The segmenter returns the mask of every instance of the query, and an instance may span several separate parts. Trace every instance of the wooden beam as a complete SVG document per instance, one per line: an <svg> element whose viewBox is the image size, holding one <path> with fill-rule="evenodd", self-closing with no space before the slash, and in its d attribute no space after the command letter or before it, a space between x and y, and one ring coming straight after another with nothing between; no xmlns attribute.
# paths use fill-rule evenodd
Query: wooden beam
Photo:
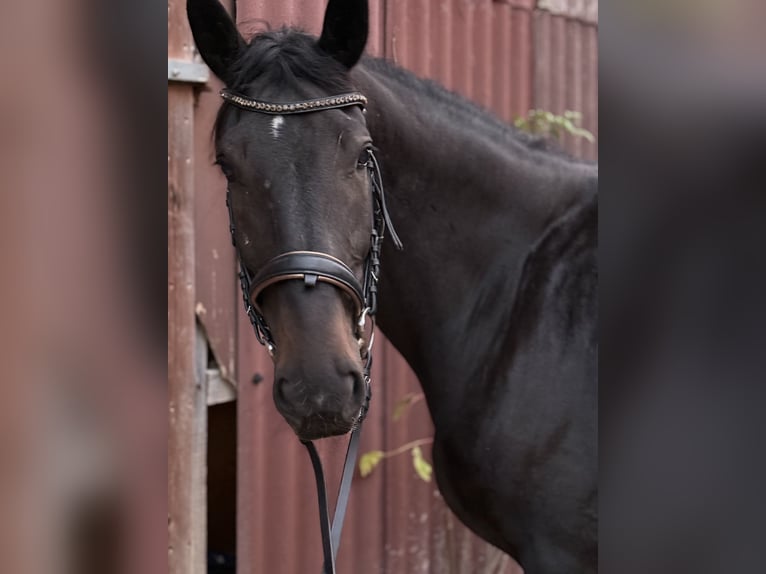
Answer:
<svg viewBox="0 0 766 574"><path fill-rule="evenodd" d="M206 456L207 394L203 363L201 376L198 360L202 352L206 355L206 346L200 352L195 320L194 199L193 165L194 117L194 94L192 85L174 82L168 84L168 376L169 390L168 485L168 559L170 574L206 574ZM186 19L184 0L168 0L168 58L192 61L192 42Z"/></svg>
<svg viewBox="0 0 766 574"><path fill-rule="evenodd" d="M207 405L210 406L235 401L237 397L237 388L230 380L223 377L220 369L215 368L213 369L206 369L207 391Z"/></svg>
<svg viewBox="0 0 766 574"><path fill-rule="evenodd" d="M208 82L210 75L209 70L205 64L201 63L175 59L168 59L168 81L177 82L199 84L204 84Z"/></svg>

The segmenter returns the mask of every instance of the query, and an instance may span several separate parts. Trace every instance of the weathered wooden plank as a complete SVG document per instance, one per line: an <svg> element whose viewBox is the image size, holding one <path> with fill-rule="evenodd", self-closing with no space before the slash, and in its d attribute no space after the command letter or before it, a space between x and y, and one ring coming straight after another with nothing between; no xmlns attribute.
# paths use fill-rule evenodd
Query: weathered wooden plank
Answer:
<svg viewBox="0 0 766 574"><path fill-rule="evenodd" d="M175 83L168 86L168 373L169 407L168 466L168 561L170 574L203 574L206 570L206 511L205 507L206 401L205 377L199 377L195 359L198 355L195 317L194 242L193 108L194 98L192 86ZM185 13L185 1L168 0L168 58L191 60L192 48Z"/></svg>
<svg viewBox="0 0 766 574"><path fill-rule="evenodd" d="M199 431L206 409L206 398L196 380L195 357L193 194L191 131L193 107L193 95L190 88L185 86L169 86L168 91L168 369L169 395L168 482L169 524L169 570L171 574L202 574L205 561L204 493L204 475L200 485L200 451L203 465L205 445Z"/></svg>
<svg viewBox="0 0 766 574"><path fill-rule="evenodd" d="M224 378L219 369L207 369L205 374L207 382L207 402L208 406L212 406L223 403L235 401L237 397L237 389L230 379Z"/></svg>

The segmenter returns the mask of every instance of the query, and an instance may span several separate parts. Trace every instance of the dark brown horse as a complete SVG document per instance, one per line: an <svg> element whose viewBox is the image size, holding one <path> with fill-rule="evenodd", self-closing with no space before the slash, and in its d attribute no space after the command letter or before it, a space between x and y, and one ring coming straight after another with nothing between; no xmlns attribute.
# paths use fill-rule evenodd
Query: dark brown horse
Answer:
<svg viewBox="0 0 766 574"><path fill-rule="evenodd" d="M188 0L189 17L197 46L208 65L242 101L292 103L358 92L368 101L309 114L251 113L227 101L220 110L215 137L218 162L228 179L236 239L245 269L254 277L278 254L298 251L325 254L342 262L361 284L368 265L375 206L369 169L371 148L379 161L388 196L388 211L406 249L400 253L384 242L379 281L378 324L419 376L435 426L433 458L437 480L446 501L468 527L518 560L528 574L596 572L597 557L597 298L597 168L549 150L468 102L385 61L362 56L368 33L367 1L330 0L320 39L288 29L258 34L247 44L217 0ZM358 306L353 290L328 282L279 281L262 288L254 301L276 347L274 397L278 409L302 439L347 433L356 422L364 397L363 366L359 353Z"/></svg>

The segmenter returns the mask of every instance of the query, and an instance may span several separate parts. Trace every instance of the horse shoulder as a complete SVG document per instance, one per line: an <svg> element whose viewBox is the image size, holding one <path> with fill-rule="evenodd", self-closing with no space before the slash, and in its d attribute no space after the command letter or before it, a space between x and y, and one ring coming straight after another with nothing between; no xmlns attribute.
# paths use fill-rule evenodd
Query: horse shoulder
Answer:
<svg viewBox="0 0 766 574"><path fill-rule="evenodd" d="M449 437L438 440L434 450L435 462L444 467L439 486L461 519L482 536L528 564L532 571L558 571L559 566L588 572L596 557L597 409L596 263L597 209L595 198L572 208L550 226L527 255L518 283L510 317L493 359L485 366L484 415L469 428L457 424Z"/></svg>

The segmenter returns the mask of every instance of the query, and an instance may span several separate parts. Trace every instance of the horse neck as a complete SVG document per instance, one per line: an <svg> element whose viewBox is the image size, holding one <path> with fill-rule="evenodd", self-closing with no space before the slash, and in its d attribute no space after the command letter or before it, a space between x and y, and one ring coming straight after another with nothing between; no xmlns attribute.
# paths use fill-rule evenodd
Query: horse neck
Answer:
<svg viewBox="0 0 766 574"><path fill-rule="evenodd" d="M550 223L583 198L593 169L527 146L494 120L435 92L424 93L422 87L378 65L359 67L354 81L370 100L367 121L381 165L390 215L404 245L404 252L396 252L387 240L382 257L378 321L384 333L407 360L421 381L433 418L460 408L463 393L481 384L481 371L492 358L488 356L494 339L507 327L514 291L525 255Z"/></svg>

